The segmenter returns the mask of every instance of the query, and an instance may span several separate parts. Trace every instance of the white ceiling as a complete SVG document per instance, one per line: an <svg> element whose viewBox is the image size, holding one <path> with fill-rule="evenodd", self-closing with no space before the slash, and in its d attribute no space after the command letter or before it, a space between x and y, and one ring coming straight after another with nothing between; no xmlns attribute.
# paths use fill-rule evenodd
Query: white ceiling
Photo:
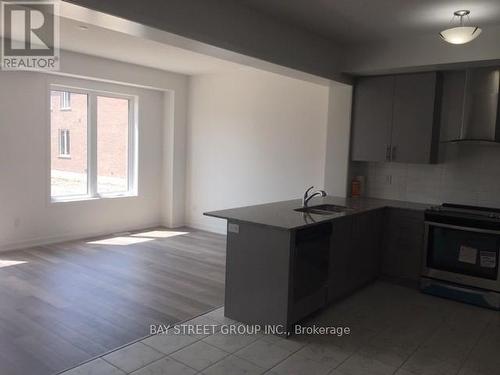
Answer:
<svg viewBox="0 0 500 375"><path fill-rule="evenodd" d="M341 43L354 43L407 38L432 33L437 33L449 25L453 12L460 9L471 9L471 18L474 23L482 27L500 24L500 0L350 0L231 0L280 19L323 35Z"/></svg>
<svg viewBox="0 0 500 375"><path fill-rule="evenodd" d="M184 49L119 32L61 17L60 26L61 48L67 50L135 64L189 75L203 74L224 71L231 69L241 69L241 65ZM81 30L80 25L88 26L88 30Z"/></svg>

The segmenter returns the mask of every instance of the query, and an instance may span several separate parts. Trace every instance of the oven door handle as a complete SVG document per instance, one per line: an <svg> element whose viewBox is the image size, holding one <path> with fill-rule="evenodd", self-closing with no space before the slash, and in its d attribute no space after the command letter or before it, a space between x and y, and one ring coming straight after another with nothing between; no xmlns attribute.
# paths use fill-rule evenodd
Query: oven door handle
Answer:
<svg viewBox="0 0 500 375"><path fill-rule="evenodd" d="M428 226L432 226L444 228L460 230L465 231L481 233L490 234L500 235L500 231L494 230L483 229L477 228L460 226L445 224L429 221L425 221L425 225Z"/></svg>

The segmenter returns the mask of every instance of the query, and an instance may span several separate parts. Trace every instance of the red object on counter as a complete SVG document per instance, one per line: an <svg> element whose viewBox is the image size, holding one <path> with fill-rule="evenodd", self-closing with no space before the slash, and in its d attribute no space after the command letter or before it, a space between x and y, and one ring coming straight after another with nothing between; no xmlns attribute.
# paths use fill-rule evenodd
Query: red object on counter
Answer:
<svg viewBox="0 0 500 375"><path fill-rule="evenodd" d="M361 195L361 184L359 180L353 179L351 183L351 196L354 197L360 197Z"/></svg>

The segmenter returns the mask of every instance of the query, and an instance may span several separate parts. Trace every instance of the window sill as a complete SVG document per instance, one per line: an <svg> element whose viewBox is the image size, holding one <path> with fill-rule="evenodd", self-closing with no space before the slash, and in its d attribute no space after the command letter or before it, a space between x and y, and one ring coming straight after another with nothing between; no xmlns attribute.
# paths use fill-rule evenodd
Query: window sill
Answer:
<svg viewBox="0 0 500 375"><path fill-rule="evenodd" d="M137 193L133 192L129 192L125 193L116 193L102 194L97 196L96 199L108 199L127 198L131 198L136 197L139 195Z"/></svg>
<svg viewBox="0 0 500 375"><path fill-rule="evenodd" d="M58 158L61 159L71 159L71 155L59 155Z"/></svg>
<svg viewBox="0 0 500 375"><path fill-rule="evenodd" d="M54 204L65 203L74 203L100 200L107 199L131 198L138 197L138 193L123 193L119 194L106 194L95 196L82 196L60 197L50 197L50 203Z"/></svg>

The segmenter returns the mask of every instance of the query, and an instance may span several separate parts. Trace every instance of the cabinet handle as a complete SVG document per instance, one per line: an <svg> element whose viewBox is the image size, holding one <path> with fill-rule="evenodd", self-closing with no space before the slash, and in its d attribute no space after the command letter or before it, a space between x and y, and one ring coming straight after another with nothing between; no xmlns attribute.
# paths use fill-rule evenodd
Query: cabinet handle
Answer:
<svg viewBox="0 0 500 375"><path fill-rule="evenodd" d="M386 161L391 161L391 147L392 146L388 145L386 147Z"/></svg>
<svg viewBox="0 0 500 375"><path fill-rule="evenodd" d="M393 162L396 158L396 150L397 150L396 146L393 146L392 149L391 155L391 159Z"/></svg>

